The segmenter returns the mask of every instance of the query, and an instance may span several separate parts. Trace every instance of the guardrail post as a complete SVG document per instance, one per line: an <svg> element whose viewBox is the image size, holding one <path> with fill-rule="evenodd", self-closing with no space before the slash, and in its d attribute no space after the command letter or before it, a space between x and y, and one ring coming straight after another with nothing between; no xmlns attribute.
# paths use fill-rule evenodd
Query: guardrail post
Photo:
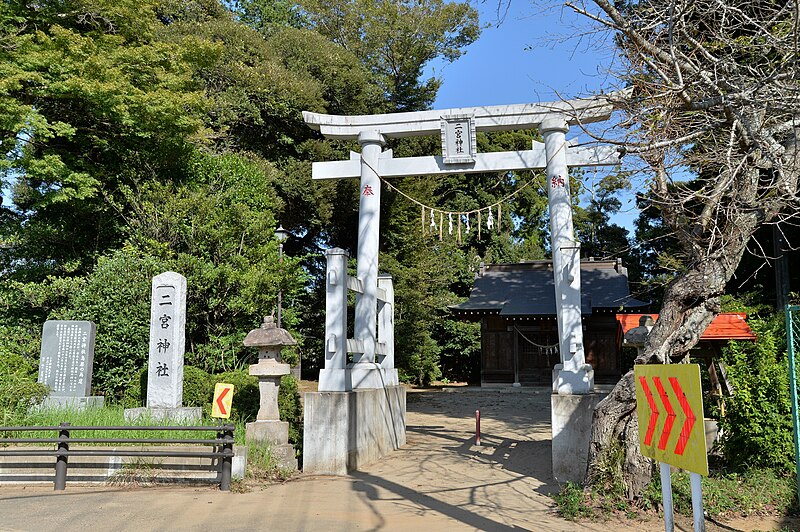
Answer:
<svg viewBox="0 0 800 532"><path fill-rule="evenodd" d="M223 444L222 448L223 452L221 472L220 491L230 491L232 471L232 465L234 437L234 425L227 424L223 426L223 431L220 435L223 439Z"/></svg>
<svg viewBox="0 0 800 532"><path fill-rule="evenodd" d="M64 490L66 486L66 480L68 459L69 443L70 434L68 428L71 423L61 423L60 426L58 448L57 446L58 451L55 474L54 486L54 490Z"/></svg>

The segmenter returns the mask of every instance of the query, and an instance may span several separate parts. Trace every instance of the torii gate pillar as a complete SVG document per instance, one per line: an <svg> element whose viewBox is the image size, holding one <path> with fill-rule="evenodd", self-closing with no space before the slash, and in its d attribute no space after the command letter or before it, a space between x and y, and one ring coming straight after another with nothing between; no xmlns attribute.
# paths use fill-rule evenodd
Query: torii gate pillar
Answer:
<svg viewBox="0 0 800 532"><path fill-rule="evenodd" d="M553 368L553 391L561 395L590 393L594 386L593 368L585 360L581 320L580 244L575 240L569 186L566 134L569 128L565 119L559 117L542 120L540 131L544 140L546 156L546 169L556 303L556 311L561 362Z"/></svg>
<svg viewBox="0 0 800 532"><path fill-rule="evenodd" d="M354 456L357 464L373 461L405 441L405 396L400 387L370 378L381 373L376 361L376 322L378 295L378 267L381 178L407 176L546 169L550 216L556 306L561 362L554 368L552 397L553 475L559 481L581 481L584 473L593 411L601 396L593 393L593 372L584 355L581 316L579 244L575 240L569 190L568 166L602 166L618 164L618 153L611 147L568 147L565 137L569 124L583 124L607 120L614 109L610 95L542 104L526 104L359 116L338 116L303 112L306 123L330 139L358 140L362 154L351 153L350 160L312 163L312 177L316 179L360 178L360 195L356 283L359 294L355 308L354 341L327 332L345 317L341 302L329 305L326 312L326 346L331 343L343 376L330 379L336 384L326 392L306 392L306 441L316 441L309 426L327 438L326 443L305 454L304 470L339 474L345 472ZM531 150L479 154L474 143L476 132L528 129L539 128L545 144L534 142ZM394 158L390 150L382 151L386 139L437 134L442 136L442 156ZM328 297L340 302L347 289L343 284L328 284ZM391 395L386 391L398 389L394 408L376 406ZM393 360L393 336L383 338L386 359ZM353 353L354 363L344 370L346 352ZM337 255L338 271L344 271L345 256ZM351 411L361 417L354 423L349 422ZM352 398L353 403L342 402L341 392ZM382 315L382 319L391 320L391 313Z"/></svg>
<svg viewBox="0 0 800 532"><path fill-rule="evenodd" d="M375 362L379 241L381 181L377 171L382 148L385 144L385 139L376 129L359 132L358 141L362 149L361 160L360 192L357 259L357 276L362 282L363 291L356 296L354 331L355 339L363 341L363 353L354 353L354 364Z"/></svg>

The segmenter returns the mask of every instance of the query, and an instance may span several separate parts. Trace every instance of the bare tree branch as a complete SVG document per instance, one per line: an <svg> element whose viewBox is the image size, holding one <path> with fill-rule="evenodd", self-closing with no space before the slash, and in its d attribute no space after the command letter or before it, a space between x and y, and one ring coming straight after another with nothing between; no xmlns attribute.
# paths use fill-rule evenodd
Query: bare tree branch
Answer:
<svg viewBox="0 0 800 532"><path fill-rule="evenodd" d="M566 5L595 24L597 31L611 32L623 59L620 82L633 88L632 97L617 103L622 116L613 139L606 133L594 135L595 140L622 144L628 156L623 160L629 169L636 167L650 174L649 201L685 251L683 268L667 287L658 319L637 362L662 363L680 358L692 348L720 308L721 298L756 230L765 223L796 219L800 211L800 155L797 148L800 131L800 83L798 35L800 12L797 0L782 2L734 2L730 0L643 0L627 3L593 0L595 8L580 0L570 0ZM628 409L632 387L626 378L595 413L588 479L597 478L595 467L613 438L621 438L632 426ZM644 485L641 478L650 476L647 461L635 458L636 450L627 448L623 476L629 488Z"/></svg>

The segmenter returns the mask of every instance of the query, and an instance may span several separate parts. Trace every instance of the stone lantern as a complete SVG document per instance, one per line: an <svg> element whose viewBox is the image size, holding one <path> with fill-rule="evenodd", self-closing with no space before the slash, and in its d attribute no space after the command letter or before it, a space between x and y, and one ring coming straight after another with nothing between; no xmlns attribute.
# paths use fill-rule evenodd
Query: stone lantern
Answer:
<svg viewBox="0 0 800 532"><path fill-rule="evenodd" d="M290 365L281 362L280 351L285 346L298 344L287 331L276 326L273 317L267 316L260 328L250 331L243 342L245 347L256 347L258 351L258 362L249 366L249 373L259 379L260 405L256 421L246 424L246 436L248 440L260 442L269 442L273 456L285 467L297 469L297 463L292 445L288 444L288 423L280 420L278 404L278 395L281 376L290 374Z"/></svg>
<svg viewBox="0 0 800 532"><path fill-rule="evenodd" d="M631 329L624 335L624 344L637 348L637 356L641 355L647 336L654 326L654 321L652 317L648 315L642 315L639 319L639 326Z"/></svg>

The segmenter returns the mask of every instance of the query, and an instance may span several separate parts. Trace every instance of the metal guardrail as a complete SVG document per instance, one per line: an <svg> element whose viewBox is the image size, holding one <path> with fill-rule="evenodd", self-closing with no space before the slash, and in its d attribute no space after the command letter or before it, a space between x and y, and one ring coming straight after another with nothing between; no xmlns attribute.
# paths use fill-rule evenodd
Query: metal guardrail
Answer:
<svg viewBox="0 0 800 532"><path fill-rule="evenodd" d="M0 449L0 456L56 456L54 490L65 490L68 461L69 456L115 456L201 458L219 458L221 466L220 475L220 491L230 491L235 426L231 424L215 426L73 426L68 423L63 423L58 426L20 426L0 427L0 432L27 432L58 431L58 438L0 438L0 444L53 444L57 447L51 450L41 449ZM72 438L71 431L141 431L145 430L158 431L176 430L185 431L217 431L216 439L167 439L145 438ZM214 451L172 451L168 450L150 451L114 448L104 449L71 449L70 445L89 444L155 444L200 445L213 446Z"/></svg>

